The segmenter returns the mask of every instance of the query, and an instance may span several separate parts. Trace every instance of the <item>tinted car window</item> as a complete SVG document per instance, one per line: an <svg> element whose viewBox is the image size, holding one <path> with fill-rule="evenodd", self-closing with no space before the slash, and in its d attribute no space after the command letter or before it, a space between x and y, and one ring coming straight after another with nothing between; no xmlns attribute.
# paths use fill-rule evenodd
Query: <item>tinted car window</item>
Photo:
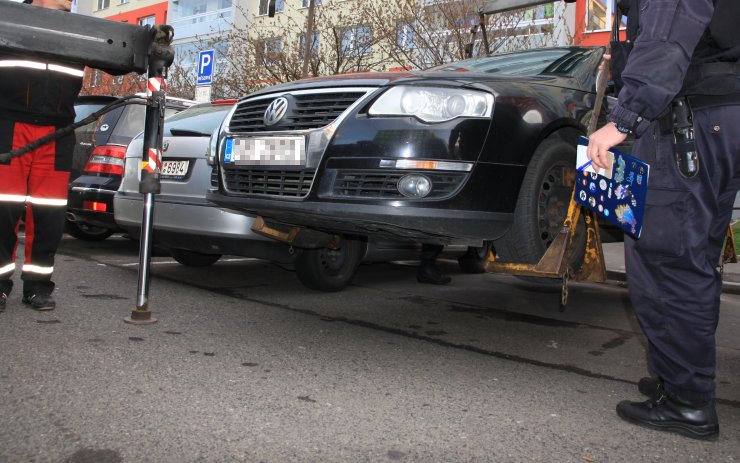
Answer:
<svg viewBox="0 0 740 463"><path fill-rule="evenodd" d="M465 60L450 64L439 66L429 69L431 71L481 72L517 76L554 75L571 76L581 63L595 53L596 49L572 49L564 48L560 49L534 50Z"/></svg>
<svg viewBox="0 0 740 463"><path fill-rule="evenodd" d="M132 103L118 110L112 111L101 117L95 137L95 142L96 146L108 144L114 144L126 146L139 133L144 130L146 114L146 105ZM165 108L165 118L177 113L181 109Z"/></svg>
<svg viewBox="0 0 740 463"><path fill-rule="evenodd" d="M232 106L230 105L209 105L205 106L197 106L176 114L166 120L164 127L164 136L191 135L195 133L200 133L206 135L210 135L221 123Z"/></svg>
<svg viewBox="0 0 740 463"><path fill-rule="evenodd" d="M126 108L127 107L121 107L108 112L101 117L95 127L94 138L94 144L97 146L106 145L119 119Z"/></svg>
<svg viewBox="0 0 740 463"><path fill-rule="evenodd" d="M75 111L76 115L74 121L75 123L80 121L94 112L95 112L106 106L106 104L100 103L93 103L89 104L75 104Z"/></svg>

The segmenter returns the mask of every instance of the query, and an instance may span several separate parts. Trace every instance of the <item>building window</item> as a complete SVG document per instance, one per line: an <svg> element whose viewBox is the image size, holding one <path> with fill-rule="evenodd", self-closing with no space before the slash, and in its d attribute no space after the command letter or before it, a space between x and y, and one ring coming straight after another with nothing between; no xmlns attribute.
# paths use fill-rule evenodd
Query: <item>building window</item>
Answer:
<svg viewBox="0 0 740 463"><path fill-rule="evenodd" d="M415 38L415 32L413 28L410 24L398 24L396 28L396 47L400 50L410 50L414 48Z"/></svg>
<svg viewBox="0 0 740 463"><path fill-rule="evenodd" d="M587 4L586 19L586 31L589 32L606 31L611 29L611 25L614 3L612 0L588 0ZM626 27L626 16L621 18L620 28Z"/></svg>
<svg viewBox="0 0 740 463"><path fill-rule="evenodd" d="M268 6L269 0L260 0L258 15L268 15ZM275 6L276 12L280 12L284 11L285 0L276 0L276 4Z"/></svg>
<svg viewBox="0 0 740 463"><path fill-rule="evenodd" d="M110 5L110 0L97 0L97 10L101 10L109 7Z"/></svg>
<svg viewBox="0 0 740 463"><path fill-rule="evenodd" d="M527 21L548 19L552 19L554 16L554 9L553 4L546 4L526 10L524 14L524 20ZM613 3L613 0L603 0L609 3Z"/></svg>
<svg viewBox="0 0 740 463"><path fill-rule="evenodd" d="M90 86L92 87L96 87L102 83L102 80L101 71L97 70L98 69L93 69L90 78Z"/></svg>
<svg viewBox="0 0 740 463"><path fill-rule="evenodd" d="M147 26L145 25L153 26L155 25L155 21L156 19L155 15L150 15L152 16L148 16L140 18L139 19L139 25L142 26Z"/></svg>
<svg viewBox="0 0 740 463"><path fill-rule="evenodd" d="M358 56L368 54L372 52L372 29L368 26L358 26L356 27L343 30L341 36L341 40L342 52L344 56Z"/></svg>
<svg viewBox="0 0 740 463"><path fill-rule="evenodd" d="M318 52L320 43L320 33L312 33L311 54L313 55ZM305 41L307 36L301 34L299 42L299 59L303 61L306 45Z"/></svg>
<svg viewBox="0 0 740 463"><path fill-rule="evenodd" d="M309 7L310 3L310 0L302 0L302 7L306 8ZM321 0L314 0L315 5L321 5Z"/></svg>
<svg viewBox="0 0 740 463"><path fill-rule="evenodd" d="M278 61L282 48L282 39L278 37L274 37L259 41L256 45L255 60L257 65L269 65Z"/></svg>

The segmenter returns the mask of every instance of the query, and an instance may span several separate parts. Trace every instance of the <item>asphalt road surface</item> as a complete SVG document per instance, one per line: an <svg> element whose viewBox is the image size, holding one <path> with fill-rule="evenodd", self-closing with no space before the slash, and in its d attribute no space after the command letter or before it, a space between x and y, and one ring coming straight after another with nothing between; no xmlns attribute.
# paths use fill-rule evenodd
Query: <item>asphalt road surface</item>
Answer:
<svg viewBox="0 0 740 463"><path fill-rule="evenodd" d="M559 292L547 291L507 275L469 275L461 273L452 259L441 262L454 279L451 285L440 287L416 284L414 263L387 263L361 266L352 285L338 293L321 293L303 288L291 270L258 260L230 258L204 269L185 268L164 255L153 258L149 301L158 323L139 327L122 322L136 305L137 244L116 235L103 243L84 243L65 236L55 268L57 310L40 314L20 305L20 290L14 291L0 320L0 462L647 462L740 462L740 295L724 293L718 337L718 410L722 426L719 442L708 443L636 427L620 420L613 410L620 399L640 399L635 383L645 372L645 342L633 315L625 289L617 284L572 284L566 312L558 312Z"/></svg>

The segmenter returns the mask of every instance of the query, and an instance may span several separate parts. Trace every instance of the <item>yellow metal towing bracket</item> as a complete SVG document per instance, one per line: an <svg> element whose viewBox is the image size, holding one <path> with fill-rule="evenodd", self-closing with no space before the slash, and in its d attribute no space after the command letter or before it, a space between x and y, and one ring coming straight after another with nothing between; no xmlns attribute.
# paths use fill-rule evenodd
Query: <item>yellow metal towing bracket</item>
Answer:
<svg viewBox="0 0 740 463"><path fill-rule="evenodd" d="M565 220L558 234L539 261L535 264L499 262L494 259L488 266L488 272L503 273L524 276L561 279L562 283L560 309L563 310L568 301L568 280L603 282L607 276L598 222L594 212L579 205L572 197ZM584 216L586 237L584 258L581 266L577 269L572 269L569 264L574 251L574 236L581 212Z"/></svg>

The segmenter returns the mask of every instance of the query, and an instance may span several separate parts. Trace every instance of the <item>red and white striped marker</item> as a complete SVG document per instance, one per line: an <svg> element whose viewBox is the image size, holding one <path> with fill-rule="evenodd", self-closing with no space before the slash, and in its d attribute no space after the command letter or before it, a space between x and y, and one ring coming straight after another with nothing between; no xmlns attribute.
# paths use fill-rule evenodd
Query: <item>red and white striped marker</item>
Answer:
<svg viewBox="0 0 740 463"><path fill-rule="evenodd" d="M153 148L149 148L147 161L142 162L142 170L146 170L150 173L154 173L156 169L161 169L161 162L160 164L161 157L161 151L157 149Z"/></svg>
<svg viewBox="0 0 740 463"><path fill-rule="evenodd" d="M151 96L152 92L157 91L166 91L166 83L163 77L153 77L148 79L147 92L147 96Z"/></svg>

